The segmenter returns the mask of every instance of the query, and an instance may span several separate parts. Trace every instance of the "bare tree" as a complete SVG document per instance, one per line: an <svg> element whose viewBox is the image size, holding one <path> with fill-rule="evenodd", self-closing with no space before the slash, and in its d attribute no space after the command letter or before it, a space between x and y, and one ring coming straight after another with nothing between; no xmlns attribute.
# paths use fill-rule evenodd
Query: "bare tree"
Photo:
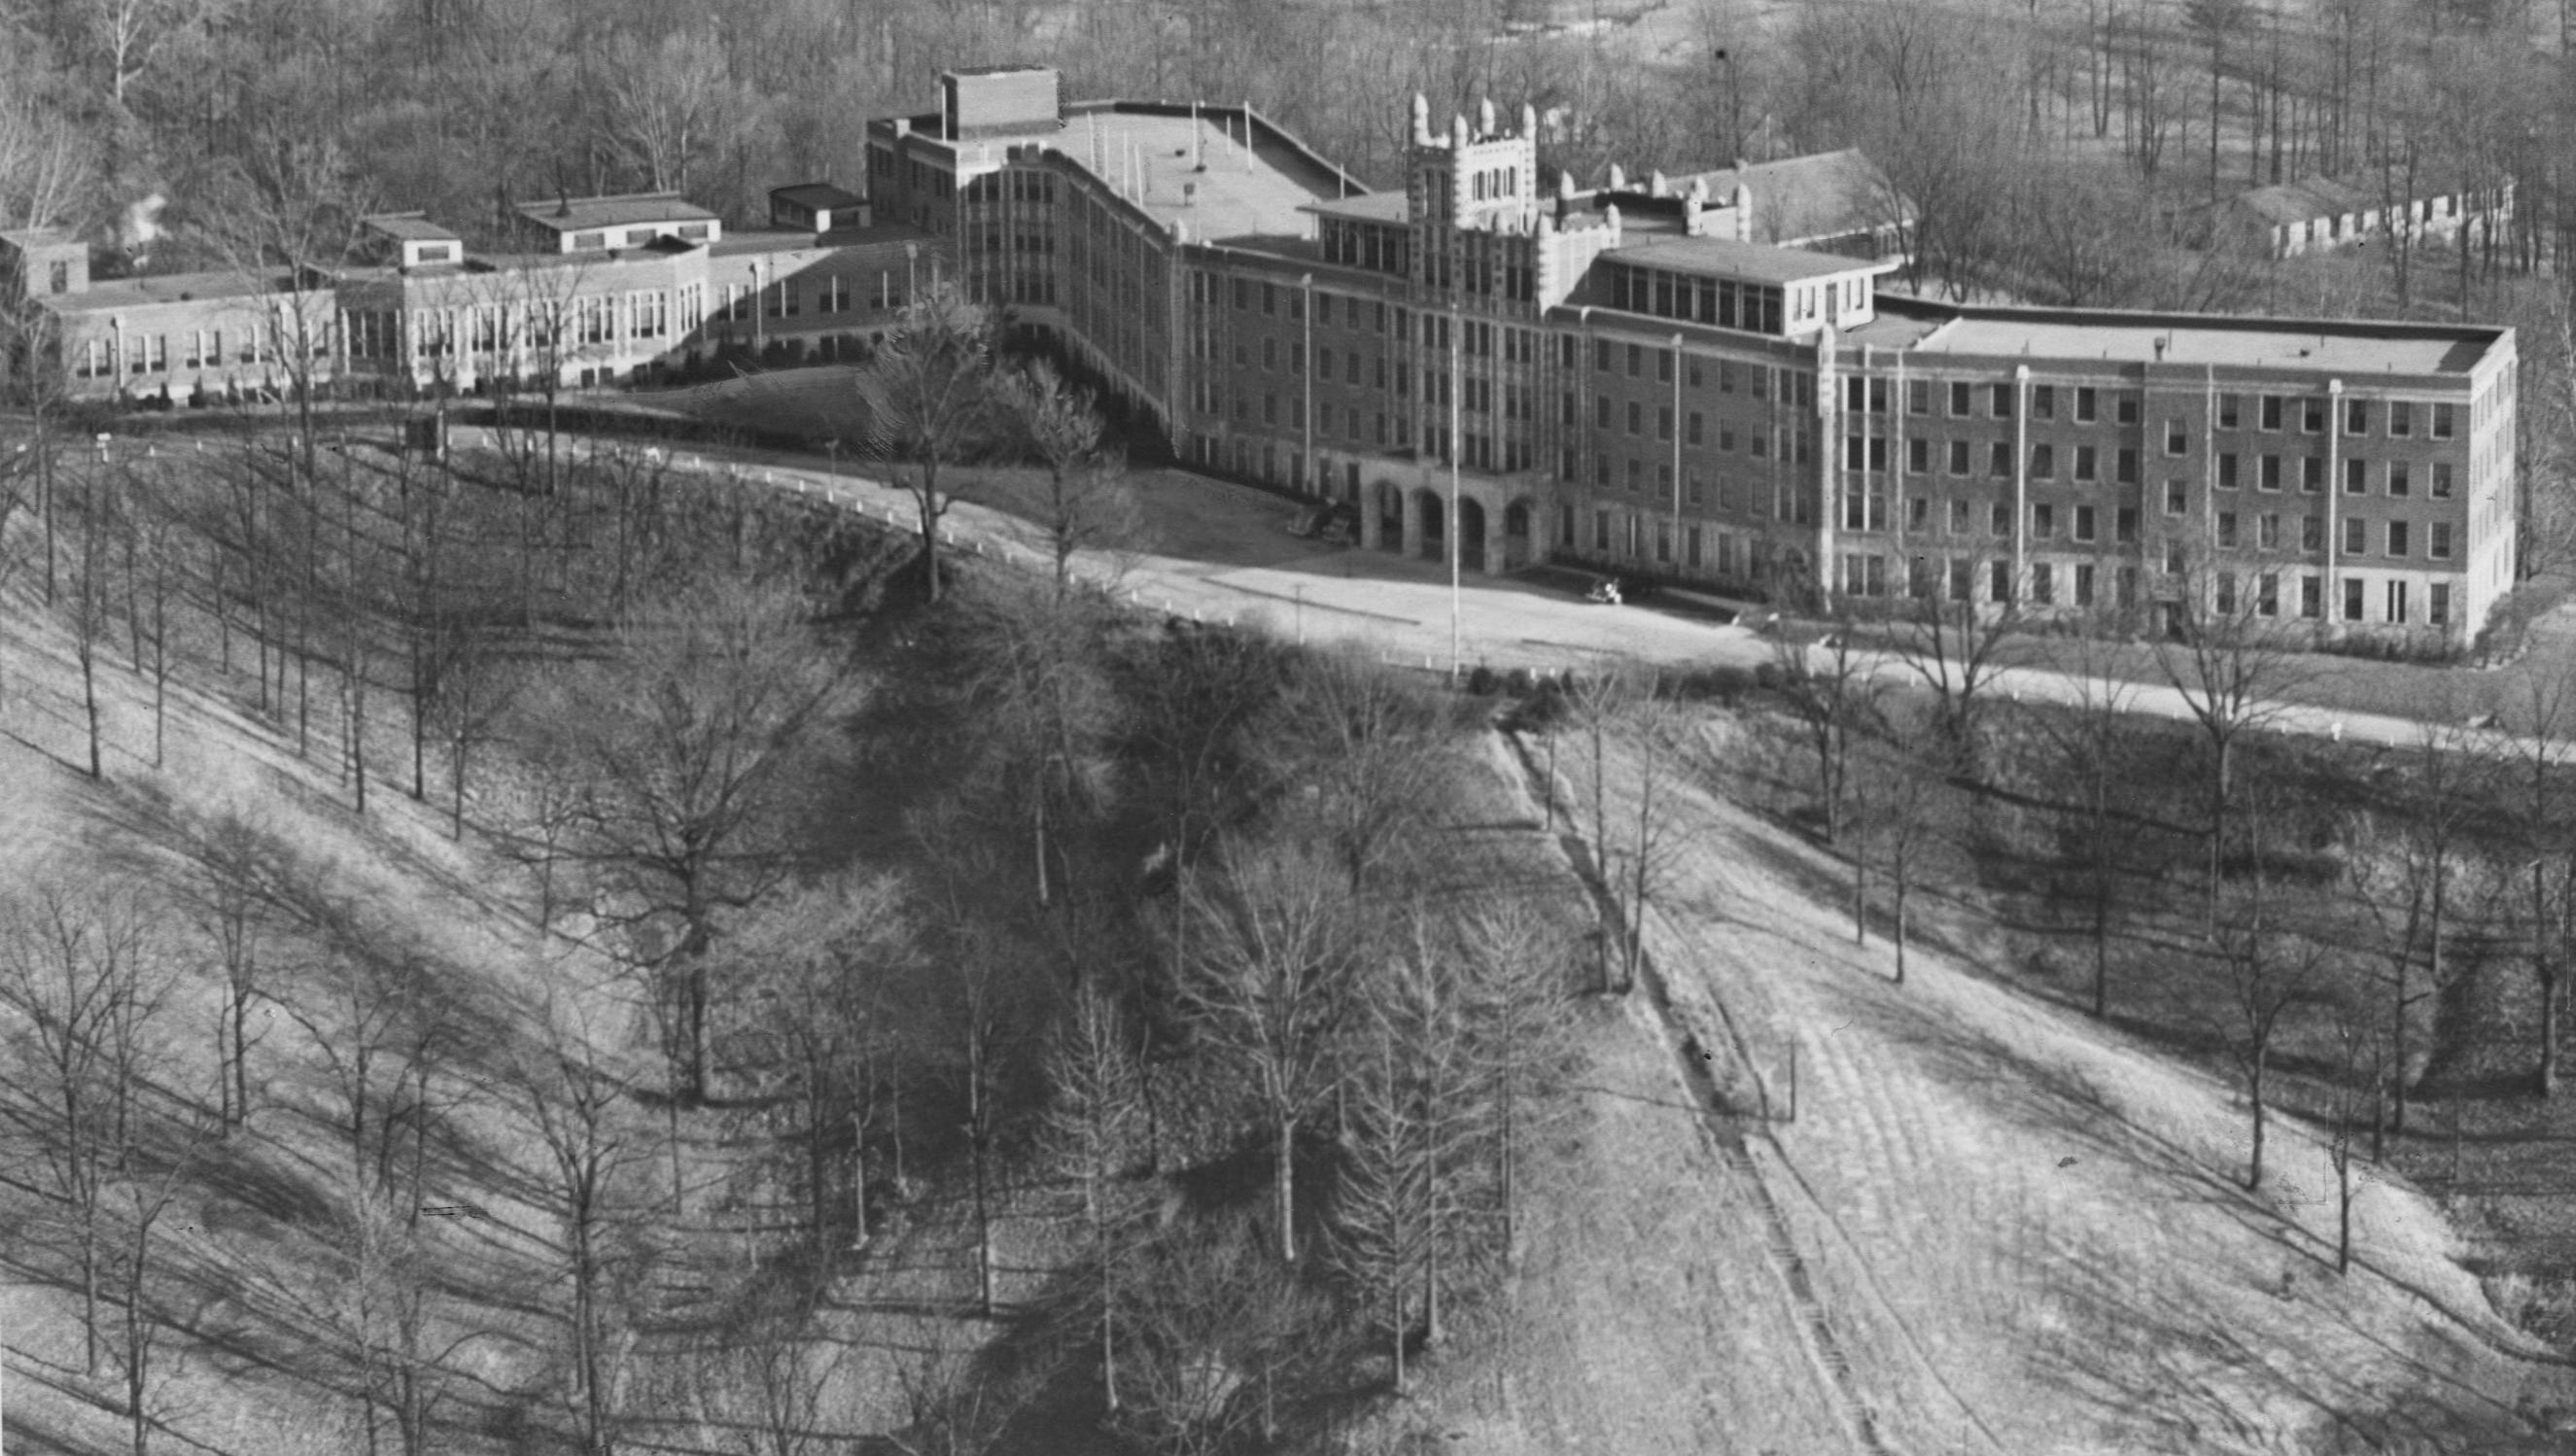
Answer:
<svg viewBox="0 0 2576 1456"><path fill-rule="evenodd" d="M1892 881L1896 983L1905 982L1910 942L1909 902L1927 856L1937 848L1952 804L1951 776L1960 770L1958 755L1964 751L1953 726L1938 717L1891 706L1881 712L1882 729L1855 746L1850 768L1849 838L1855 869L1855 938L1866 942L1868 867L1875 858Z"/></svg>
<svg viewBox="0 0 2576 1456"><path fill-rule="evenodd" d="M1094 406L1092 391L1069 384L1051 364L1041 359L1002 378L1002 404L1016 424L1027 449L1042 461L1048 472L1046 493L1039 503L1038 523L1052 559L1057 597L1062 598L1073 585L1071 563L1077 552L1130 545L1141 535L1145 520L1132 484L1118 462L1103 455L1103 422Z"/></svg>
<svg viewBox="0 0 2576 1456"><path fill-rule="evenodd" d="M2116 646L2090 630L2070 638L2059 668L2074 698L2059 711L2037 717L2053 751L2055 777L2069 795L2061 821L2071 842L2066 858L2081 866L2089 910L2094 965L2092 1015L2107 1018L2111 932L2131 840L2140 830L2130 810L2135 753L2129 720L2136 688L2118 676L2110 658Z"/></svg>
<svg viewBox="0 0 2576 1456"><path fill-rule="evenodd" d="M1793 642L1784 637L1775 648L1784 697L1803 730L1815 762L1821 826L1827 843L1837 843L1842 833L1854 743L1876 727L1881 715L1882 688L1847 622L1812 645Z"/></svg>
<svg viewBox="0 0 2576 1456"><path fill-rule="evenodd" d="M1272 748L1272 775L1297 786L1298 801L1343 870L1351 897L1364 895L1404 832L1431 813L1438 782L1435 767L1440 722L1437 702L1384 667L1351 654L1326 653L1305 662L1276 703L1265 740Z"/></svg>
<svg viewBox="0 0 2576 1456"><path fill-rule="evenodd" d="M2249 810L2250 853L2258 860L2245 882L2228 895L2212 941L2225 981L2225 1000L2216 1013L2224 1042L2242 1077L2250 1112L2250 1152L2245 1184L2249 1191L2260 1189L2265 1167L2272 1058L2285 1017L2294 1006L2318 993L2325 977L2331 951L2321 940L2288 920L2279 892L2267 884L2261 863L2263 827L2258 805Z"/></svg>
<svg viewBox="0 0 2576 1456"><path fill-rule="evenodd" d="M133 890L120 884L45 880L21 887L0 905L0 1000L17 1012L20 1063L27 1071L7 1114L33 1135L38 1151L36 1165L70 1221L84 1317L84 1369L96 1374L101 1356L99 1305L113 1223L112 1191L132 1172L141 1132L139 1110L171 981L152 924L153 909Z"/></svg>
<svg viewBox="0 0 2576 1456"><path fill-rule="evenodd" d="M638 1216L643 1202L635 1185L653 1151L619 1069L603 1050L590 1014L568 998L559 997L543 1008L535 1042L520 1050L514 1078L521 1115L545 1152L543 1199L561 1224L562 1279L570 1295L566 1318L570 1362L566 1393L585 1456L615 1456L630 1420L623 1398L626 1369L634 1354L643 1287L655 1257Z"/></svg>
<svg viewBox="0 0 2576 1456"><path fill-rule="evenodd" d="M1261 1256L1249 1238L1182 1231L1149 1247L1128 1290L1123 1367L1130 1375L1117 1429L1164 1456L1211 1456L1272 1425L1271 1397L1279 1369L1300 1356L1321 1356L1327 1347L1319 1329L1319 1302L1290 1269Z"/></svg>
<svg viewBox="0 0 2576 1456"><path fill-rule="evenodd" d="M2511 769L2498 783L2514 833L2513 855L2528 860L2514 878L2527 880L2528 893L2514 907L2541 998L2536 1089L2543 1098L2554 1096L2557 1084L2564 981L2576 942L2576 839L2571 839L2563 823L2571 731L2576 731L2576 680L2564 672L2537 667L2525 678L2527 729Z"/></svg>
<svg viewBox="0 0 2576 1456"><path fill-rule="evenodd" d="M1120 1336L1117 1320L1130 1235L1131 1211L1119 1190L1143 1116L1142 1072L1118 1002L1090 977L1075 987L1072 1003L1054 1026L1046 1047L1047 1080L1051 1093L1045 1122L1057 1159L1081 1182L1084 1230L1089 1242L1086 1273L1097 1308L1103 1405L1114 1418L1120 1408L1117 1352Z"/></svg>
<svg viewBox="0 0 2576 1456"><path fill-rule="evenodd" d="M1562 929L1527 897L1486 898L1463 910L1458 928L1467 981L1465 991L1476 1057L1482 1069L1492 1110L1491 1151L1496 1253L1507 1263L1517 1262L1519 1173L1523 1152L1549 1107L1547 1096L1561 1079L1569 1046L1563 1005L1572 989L1573 952Z"/></svg>
<svg viewBox="0 0 2576 1456"><path fill-rule="evenodd" d="M783 819L814 746L811 731L846 683L844 663L809 636L803 602L786 587L718 581L690 588L621 622L612 655L552 679L522 713L529 732L557 737L562 759L577 766L586 787L585 848L629 898L628 920L665 923L664 990L678 1011L671 1063L683 1097L693 1101L706 1095L709 994L707 959L720 910L754 902L780 874Z"/></svg>
<svg viewBox="0 0 2576 1456"><path fill-rule="evenodd" d="M2450 723L2428 721L2418 727L2406 783L2391 814L2361 814L2347 828L2347 884L2373 929L2387 968L2385 1077L2378 1085L2383 1094L2393 1093L2393 1128L2404 1133L2416 1069L2430 1052L2411 1046L2410 1029L2418 1003L2441 996L2459 970L2449 955L2472 820L2491 790L2485 778L2491 769L2465 731ZM2379 1157L2384 1118L2373 1116L2373 1158Z"/></svg>
<svg viewBox="0 0 2576 1456"><path fill-rule="evenodd" d="M1439 944L1422 908L1415 908L1408 949L1366 986L1368 1052L1359 1054L1351 1131L1337 1197L1334 1261L1358 1290L1386 1337L1396 1387L1405 1387L1407 1351L1418 1330L1425 1346L1436 1347L1443 1338L1444 1295L1469 1272L1470 1183L1483 1169L1475 1149L1487 1138L1484 1070L1477 1062L1466 973L1453 945Z"/></svg>
<svg viewBox="0 0 2576 1456"><path fill-rule="evenodd" d="M2279 627L2263 616L2260 593L2238 589L2236 578L2226 571L2187 569L2180 577L2167 633L2157 638L2155 652L2160 673L2180 695L2208 750L2204 795L2208 810L2208 920L2215 926L2230 812L2234 804L2236 754L2241 740L2277 719L2283 694L2305 678L2309 671Z"/></svg>
<svg viewBox="0 0 2576 1456"><path fill-rule="evenodd" d="M1244 1084L1260 1110L1273 1143L1273 1215L1278 1252L1283 1262L1297 1259L1294 1187L1297 1136L1306 1118L1333 1090L1339 1044L1365 941L1331 863L1310 849L1291 844L1236 847L1218 880L1192 882L1188 912L1199 928L1181 993L1199 1028Z"/></svg>
<svg viewBox="0 0 2576 1456"><path fill-rule="evenodd" d="M1997 676L2003 670L2002 651L2025 627L2018 597L1997 606L1975 602L1973 589L1982 576L1983 561L1972 557L1949 564L1950 580L1919 583L1890 626L1893 655L1935 696L1939 725L1951 739L1967 772L1978 772L1980 718ZM1849 639L1848 629L1837 640Z"/></svg>
<svg viewBox="0 0 2576 1456"><path fill-rule="evenodd" d="M929 601L940 600L939 527L953 499L941 483L941 473L989 447L995 424L994 321L953 282L942 282L906 305L896 328L880 345L858 380L860 398L867 411L870 448L891 469L897 484L911 494L917 511Z"/></svg>

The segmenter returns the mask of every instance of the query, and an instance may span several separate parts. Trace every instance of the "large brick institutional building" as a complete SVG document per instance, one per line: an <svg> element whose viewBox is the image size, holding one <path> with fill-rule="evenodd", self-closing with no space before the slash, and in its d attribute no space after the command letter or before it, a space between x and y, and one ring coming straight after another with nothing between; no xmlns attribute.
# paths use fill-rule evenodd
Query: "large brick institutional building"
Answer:
<svg viewBox="0 0 2576 1456"><path fill-rule="evenodd" d="M1054 335L1194 464L1326 494L1355 504L1369 547L1441 556L1454 485L1462 556L1471 569L1502 570L1549 555L1727 587L1879 598L1914 593L2049 609L2159 609L2192 592L2205 606L2350 631L2464 642L2511 583L2514 555L2515 342L2509 329L1951 306L1878 293L1895 200L1890 195L1765 198L1750 185L1761 169L1543 184L1528 112L1506 127L1489 108L1438 129L1417 100L1405 190L1374 194L1246 108L1059 101L1052 71L952 73L939 111L871 125L871 203L948 241L975 295ZM1801 217L1798 233L1860 255L1772 245L1766 209ZM1853 192L1872 184L1848 165L1812 174Z"/></svg>
<svg viewBox="0 0 2576 1456"><path fill-rule="evenodd" d="M2508 329L1941 305L1878 291L1903 219L1883 182L1854 154L1579 187L1539 176L1531 115L1433 121L1417 99L1404 190L1376 193L1245 106L1062 101L1053 70L1005 67L943 75L940 110L870 123L865 228L843 224L861 200L826 187L782 189L767 233L735 234L678 198L577 199L525 208L533 253L478 270L420 218L379 219L383 266L330 281L337 295L234 280L224 309L319 308L334 368L470 384L479 374L548 371L588 384L777 335L823 344L872 334L940 266L1021 328L1046 334L1191 463L1349 502L1370 548L1445 557L1451 534L1470 569L1500 571L1550 555L1746 591L2170 612L2181 601L2340 631L2462 643L2511 583L2515 536L2515 339ZM60 293L71 372L102 390L190 379L183 357L253 360L181 318L172 279ZM57 253L23 238L0 254L38 292Z"/></svg>

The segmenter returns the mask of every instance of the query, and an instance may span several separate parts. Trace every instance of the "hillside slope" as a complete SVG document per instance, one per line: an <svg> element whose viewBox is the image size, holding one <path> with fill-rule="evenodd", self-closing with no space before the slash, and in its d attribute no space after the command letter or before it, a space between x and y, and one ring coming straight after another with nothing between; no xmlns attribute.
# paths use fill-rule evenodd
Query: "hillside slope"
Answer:
<svg viewBox="0 0 2576 1456"><path fill-rule="evenodd" d="M2304 1124L2276 1120L2265 1191L2242 1191L2245 1113L2230 1087L2099 1027L2000 987L1919 942L1901 987L1884 939L1854 944L1842 868L1807 844L1685 783L1665 784L1678 887L1646 919L1654 976L1583 1036L1587 1066L1512 1303L1518 1320L1509 1350L1443 1368L1419 1421L1487 1451L2136 1453L2552 1450L2540 1416L2576 1402L2569 1364L2495 1316L2436 1206L2404 1181L2359 1168L2353 1272L2334 1272L2335 1190L2323 1140ZM1574 776L1560 765L1559 803L1575 803Z"/></svg>

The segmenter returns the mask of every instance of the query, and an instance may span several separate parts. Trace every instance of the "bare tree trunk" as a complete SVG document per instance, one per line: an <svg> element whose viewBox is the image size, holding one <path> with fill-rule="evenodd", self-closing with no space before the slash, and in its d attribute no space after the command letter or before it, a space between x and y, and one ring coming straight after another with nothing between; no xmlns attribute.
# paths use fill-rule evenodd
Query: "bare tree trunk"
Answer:
<svg viewBox="0 0 2576 1456"><path fill-rule="evenodd" d="M1294 1172L1294 1145L1297 1120L1293 1117L1279 1117L1275 1126L1274 1196L1279 1235L1279 1247L1282 1261L1292 1263L1298 1258L1293 1220Z"/></svg>

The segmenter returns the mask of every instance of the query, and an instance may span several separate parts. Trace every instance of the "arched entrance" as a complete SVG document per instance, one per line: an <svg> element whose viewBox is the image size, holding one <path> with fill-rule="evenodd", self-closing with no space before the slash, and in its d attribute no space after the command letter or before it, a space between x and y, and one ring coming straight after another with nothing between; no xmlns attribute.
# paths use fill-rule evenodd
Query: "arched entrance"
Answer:
<svg viewBox="0 0 2576 1456"><path fill-rule="evenodd" d="M1400 488L1390 482L1380 481L1374 485L1371 506L1377 527L1374 543L1382 550L1401 554L1404 548L1404 524L1403 497Z"/></svg>
<svg viewBox="0 0 2576 1456"><path fill-rule="evenodd" d="M1503 570L1516 570L1529 564L1534 558L1532 535L1532 506L1526 499L1512 501L1505 509L1503 519Z"/></svg>
<svg viewBox="0 0 2576 1456"><path fill-rule="evenodd" d="M1437 492L1425 489L1414 492L1414 506L1420 523L1416 551L1425 559L1446 560L1445 524L1445 504Z"/></svg>
<svg viewBox="0 0 2576 1456"><path fill-rule="evenodd" d="M1462 496L1458 502L1460 563L1462 570L1482 572L1488 569L1486 544L1487 540L1487 514L1484 505L1472 496Z"/></svg>

